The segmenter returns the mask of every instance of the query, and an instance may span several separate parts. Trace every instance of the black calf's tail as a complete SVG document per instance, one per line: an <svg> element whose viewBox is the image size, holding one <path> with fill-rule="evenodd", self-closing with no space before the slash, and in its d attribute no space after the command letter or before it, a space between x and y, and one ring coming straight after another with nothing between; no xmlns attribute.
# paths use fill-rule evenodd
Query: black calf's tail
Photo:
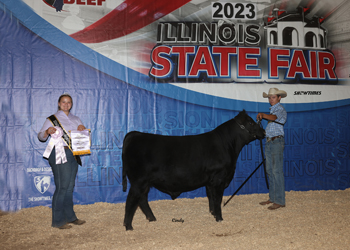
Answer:
<svg viewBox="0 0 350 250"><path fill-rule="evenodd" d="M127 165L124 160L125 160L125 153L126 149L125 144L126 146L126 140L128 136L129 138L131 133L129 131L129 134L128 132L124 138L123 142L122 159L122 180L123 192L126 192L127 190L127 180L126 171Z"/></svg>
<svg viewBox="0 0 350 250"><path fill-rule="evenodd" d="M127 181L125 168L123 166L122 179L123 192L126 192L127 188Z"/></svg>

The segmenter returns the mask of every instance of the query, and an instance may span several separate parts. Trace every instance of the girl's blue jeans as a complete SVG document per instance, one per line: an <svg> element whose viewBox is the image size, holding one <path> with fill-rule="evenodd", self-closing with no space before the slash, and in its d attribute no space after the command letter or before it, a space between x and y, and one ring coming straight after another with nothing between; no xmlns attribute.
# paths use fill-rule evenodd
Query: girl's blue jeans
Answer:
<svg viewBox="0 0 350 250"><path fill-rule="evenodd" d="M52 169L56 188L52 200L52 227L59 227L64 225L77 219L77 218L73 209L73 192L75 184L75 179L77 174L78 168L78 164L75 159L70 149L65 149L66 156L67 158L67 162L63 164L56 164L55 153L55 149L53 149L51 154L49 158L49 163Z"/></svg>

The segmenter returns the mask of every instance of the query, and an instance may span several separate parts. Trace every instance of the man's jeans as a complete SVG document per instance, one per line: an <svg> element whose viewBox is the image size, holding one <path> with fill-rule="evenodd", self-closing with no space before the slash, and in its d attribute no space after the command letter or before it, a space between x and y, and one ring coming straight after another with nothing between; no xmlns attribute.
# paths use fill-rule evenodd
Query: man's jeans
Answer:
<svg viewBox="0 0 350 250"><path fill-rule="evenodd" d="M283 137L276 139L272 141L266 142L265 148L266 164L266 171L268 176L269 182L269 200L274 203L281 205L285 205L285 187L283 167L283 156L284 146L285 142Z"/></svg>
<svg viewBox="0 0 350 250"><path fill-rule="evenodd" d="M63 164L56 164L56 159L55 149L53 149L49 158L49 163L51 167L53 172L56 189L53 196L52 201L52 227L59 227L64 225L69 222L76 220L77 218L73 209L73 192L75 184L75 180L78 169L78 165L70 149L65 149L66 156L67 158L67 162Z"/></svg>

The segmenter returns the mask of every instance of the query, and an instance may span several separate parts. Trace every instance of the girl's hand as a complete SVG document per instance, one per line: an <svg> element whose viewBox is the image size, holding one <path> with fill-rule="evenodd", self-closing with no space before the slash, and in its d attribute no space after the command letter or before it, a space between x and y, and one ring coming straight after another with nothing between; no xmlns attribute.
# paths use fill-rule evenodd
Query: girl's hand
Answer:
<svg viewBox="0 0 350 250"><path fill-rule="evenodd" d="M79 125L77 129L78 131L82 131L86 129L84 125Z"/></svg>
<svg viewBox="0 0 350 250"><path fill-rule="evenodd" d="M49 127L46 131L46 133L47 135L52 134L54 134L56 131L57 130L53 127Z"/></svg>

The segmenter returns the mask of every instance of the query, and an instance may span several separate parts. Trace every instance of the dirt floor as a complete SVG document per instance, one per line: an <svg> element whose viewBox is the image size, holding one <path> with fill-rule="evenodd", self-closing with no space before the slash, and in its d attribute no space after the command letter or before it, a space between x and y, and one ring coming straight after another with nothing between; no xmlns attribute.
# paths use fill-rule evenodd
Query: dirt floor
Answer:
<svg viewBox="0 0 350 250"><path fill-rule="evenodd" d="M133 222L134 231L126 231L123 225L124 211L124 204L97 203L90 205L76 205L75 210L78 218L86 220L86 224L79 226L73 225L72 229L62 230L51 227L51 209L43 206L23 209L15 213L0 213L0 249L7 249L143 249L299 249L350 249L350 189L342 191L324 191L286 192L286 207L273 211L268 210L266 206L260 206L259 202L267 199L267 194L256 194L235 196L223 209L223 215L224 221L218 223L209 212L207 198L184 199L155 201L149 203L157 219L154 223L147 221L139 208L136 213Z"/></svg>

